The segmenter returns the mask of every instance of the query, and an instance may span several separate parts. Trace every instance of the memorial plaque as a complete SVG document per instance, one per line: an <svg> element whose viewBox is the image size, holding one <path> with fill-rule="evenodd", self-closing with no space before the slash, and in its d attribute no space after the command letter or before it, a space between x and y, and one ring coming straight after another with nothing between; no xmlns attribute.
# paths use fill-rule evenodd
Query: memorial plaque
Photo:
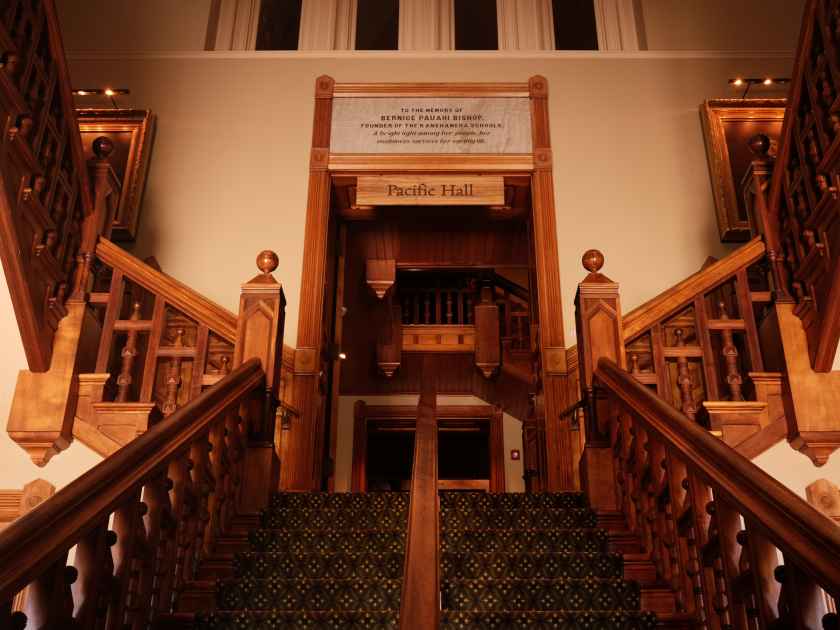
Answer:
<svg viewBox="0 0 840 630"><path fill-rule="evenodd" d="M502 176L476 176L472 175L454 176L433 176L401 175L399 176L360 176L357 181L356 204L360 206L403 205L504 205L504 182Z"/></svg>
<svg viewBox="0 0 840 630"><path fill-rule="evenodd" d="M532 152L530 101L525 97L433 97L348 97L334 99L333 105L330 149L332 153L371 154L414 154L419 153L460 154L526 154Z"/></svg>

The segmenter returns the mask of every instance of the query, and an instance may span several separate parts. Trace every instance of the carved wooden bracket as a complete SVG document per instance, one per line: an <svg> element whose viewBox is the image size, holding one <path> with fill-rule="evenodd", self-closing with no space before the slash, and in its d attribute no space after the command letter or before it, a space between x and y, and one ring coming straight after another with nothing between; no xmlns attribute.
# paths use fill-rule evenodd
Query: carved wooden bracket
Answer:
<svg viewBox="0 0 840 630"><path fill-rule="evenodd" d="M501 365L501 347L499 309L492 299L492 288L488 286L481 287L480 302L476 307L474 317L476 334L475 347L475 363L486 379L490 378Z"/></svg>
<svg viewBox="0 0 840 630"><path fill-rule="evenodd" d="M383 299L387 292L395 282L396 276L396 261L393 259L366 259L366 283L371 287L378 299Z"/></svg>
<svg viewBox="0 0 840 630"><path fill-rule="evenodd" d="M401 318L401 308L397 305L393 305L388 308L386 320L382 328L382 333L377 343L377 364L380 372L387 378L391 378L400 365L403 346L403 338Z"/></svg>

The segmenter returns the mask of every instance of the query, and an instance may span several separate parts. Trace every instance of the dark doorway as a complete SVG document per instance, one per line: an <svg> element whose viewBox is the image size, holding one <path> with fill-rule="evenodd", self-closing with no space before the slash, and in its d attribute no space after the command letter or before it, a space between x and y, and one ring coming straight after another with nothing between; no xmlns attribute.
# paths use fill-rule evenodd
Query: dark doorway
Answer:
<svg viewBox="0 0 840 630"><path fill-rule="evenodd" d="M438 436L438 475L440 480L487 480L489 484L490 474L490 450L489 427L487 422L476 422L472 427L461 421L460 426L447 426L443 421L439 429Z"/></svg>
<svg viewBox="0 0 840 630"><path fill-rule="evenodd" d="M407 491L411 480L415 437L413 426L409 429L373 428L368 432L367 459L367 490L372 492L379 491Z"/></svg>

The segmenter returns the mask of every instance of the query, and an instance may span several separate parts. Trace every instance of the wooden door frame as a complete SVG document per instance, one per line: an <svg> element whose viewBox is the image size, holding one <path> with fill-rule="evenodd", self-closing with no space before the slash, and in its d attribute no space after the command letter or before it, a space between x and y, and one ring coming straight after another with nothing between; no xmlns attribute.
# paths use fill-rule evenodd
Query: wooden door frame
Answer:
<svg viewBox="0 0 840 630"><path fill-rule="evenodd" d="M559 412L570 404L567 382L568 372L564 339L554 196L552 151L550 139L547 80L540 76L531 77L527 83L454 83L402 84L398 83L340 84L327 75L316 78L315 104L304 242L303 264L294 373L293 400L301 415L289 430L289 450L281 471L281 488L290 491L310 491L320 487L322 461L315 445L323 442L323 423L318 421L322 387L322 329L328 224L330 219L332 178L353 177L367 173L455 173L472 174L493 173L516 177L529 176L531 184L533 235L538 296L538 313L542 386L547 458L547 491L574 490L573 457L570 428L559 420ZM395 97L528 97L531 105L532 152L527 154L334 154L329 151L333 98L377 95Z"/></svg>
<svg viewBox="0 0 840 630"><path fill-rule="evenodd" d="M367 492L366 465L367 461L368 427L371 422L384 421L403 421L412 426L416 421L417 407L413 405L368 405L362 400L357 400L354 405L353 446L351 482L351 492ZM504 492L506 487L505 476L505 459L503 413L501 407L490 405L437 405L437 422L445 421L472 420L486 421L489 425L490 478L489 486L490 492Z"/></svg>

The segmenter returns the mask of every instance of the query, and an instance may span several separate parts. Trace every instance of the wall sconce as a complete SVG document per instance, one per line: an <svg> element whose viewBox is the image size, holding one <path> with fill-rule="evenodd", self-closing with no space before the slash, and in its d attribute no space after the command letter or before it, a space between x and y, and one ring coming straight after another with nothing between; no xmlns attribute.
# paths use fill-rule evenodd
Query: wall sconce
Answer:
<svg viewBox="0 0 840 630"><path fill-rule="evenodd" d="M768 87L779 84L786 84L790 82L790 78L765 77L761 78L753 78L737 77L735 78L729 79L728 84L734 87L745 87L744 93L742 94L741 98L745 98L753 85L761 85Z"/></svg>
<svg viewBox="0 0 840 630"><path fill-rule="evenodd" d="M106 87L102 88L84 88L72 90L72 94L76 96L103 96L109 98L114 108L117 109L118 107L115 97L117 96L130 94L130 90L126 88L115 88Z"/></svg>

